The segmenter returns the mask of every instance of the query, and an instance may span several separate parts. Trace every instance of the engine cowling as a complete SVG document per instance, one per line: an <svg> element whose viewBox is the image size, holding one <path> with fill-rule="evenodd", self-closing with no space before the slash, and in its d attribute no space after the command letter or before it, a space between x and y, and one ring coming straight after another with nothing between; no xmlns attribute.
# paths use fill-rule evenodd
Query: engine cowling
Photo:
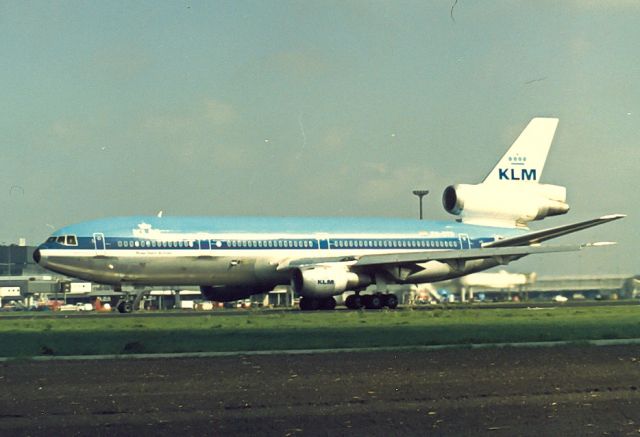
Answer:
<svg viewBox="0 0 640 437"><path fill-rule="evenodd" d="M201 286L200 289L202 294L207 300L221 302L228 302L247 298L254 294L259 294L268 291L256 290L255 288L251 288L238 286Z"/></svg>
<svg viewBox="0 0 640 437"><path fill-rule="evenodd" d="M323 298L339 294L349 289L357 287L363 287L371 283L371 279L368 275L358 274L341 267L317 266L311 268L294 270L291 279L291 284L293 291L304 297Z"/></svg>
<svg viewBox="0 0 640 437"><path fill-rule="evenodd" d="M528 184L515 187L496 184L480 184L474 185L458 184L447 187L444 191L442 199L443 205L446 211L452 214L462 216L464 222L475 223L503 221L518 225L526 225L529 221L540 220L549 216L560 215L568 212L569 206L566 202L566 187L546 184Z"/></svg>

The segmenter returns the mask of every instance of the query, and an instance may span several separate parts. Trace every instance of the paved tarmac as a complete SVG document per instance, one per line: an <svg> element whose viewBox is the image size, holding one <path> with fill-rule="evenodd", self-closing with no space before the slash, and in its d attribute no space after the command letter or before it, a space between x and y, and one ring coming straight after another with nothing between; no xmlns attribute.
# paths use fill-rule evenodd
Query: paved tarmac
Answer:
<svg viewBox="0 0 640 437"><path fill-rule="evenodd" d="M640 345L536 348L459 349L432 351L390 351L323 354L248 356L140 360L62 361L11 361L0 364L0 435L268 435L281 436L302 435L319 436L352 435L488 435L495 436L534 435L638 435L640 431Z"/></svg>

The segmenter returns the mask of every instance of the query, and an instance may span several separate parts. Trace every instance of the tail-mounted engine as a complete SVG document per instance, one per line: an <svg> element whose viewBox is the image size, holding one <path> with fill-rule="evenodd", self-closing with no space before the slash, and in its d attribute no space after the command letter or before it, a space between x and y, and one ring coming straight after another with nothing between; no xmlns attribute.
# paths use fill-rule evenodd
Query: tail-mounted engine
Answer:
<svg viewBox="0 0 640 437"><path fill-rule="evenodd" d="M460 184L449 186L445 189L442 199L443 205L446 211L452 214L461 216L463 222L467 223L504 226L525 226L529 221L540 220L549 216L560 215L568 212L569 206L566 202L566 187L546 184L522 184L515 186L500 184L483 183L475 185Z"/></svg>

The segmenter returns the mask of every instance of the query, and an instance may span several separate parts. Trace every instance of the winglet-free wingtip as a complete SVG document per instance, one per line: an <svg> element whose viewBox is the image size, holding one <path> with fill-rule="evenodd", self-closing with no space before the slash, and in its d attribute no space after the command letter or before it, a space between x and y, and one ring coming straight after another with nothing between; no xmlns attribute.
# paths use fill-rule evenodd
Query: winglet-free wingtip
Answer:
<svg viewBox="0 0 640 437"><path fill-rule="evenodd" d="M582 247L601 247L617 245L617 242L607 241L602 241L604 242L599 242L589 243L583 244Z"/></svg>
<svg viewBox="0 0 640 437"><path fill-rule="evenodd" d="M599 219L611 221L609 220L615 220L619 219L624 218L628 215L624 214L608 214L610 215L607 215L600 217L601 218Z"/></svg>

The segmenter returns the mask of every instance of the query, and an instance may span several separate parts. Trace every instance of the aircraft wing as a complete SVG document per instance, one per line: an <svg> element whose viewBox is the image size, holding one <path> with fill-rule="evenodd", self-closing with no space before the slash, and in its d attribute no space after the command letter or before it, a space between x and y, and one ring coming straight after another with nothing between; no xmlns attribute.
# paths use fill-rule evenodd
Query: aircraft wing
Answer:
<svg viewBox="0 0 640 437"><path fill-rule="evenodd" d="M465 260L488 258L504 258L521 257L532 254L558 252L578 251L585 247L602 245L611 243L592 243L594 244L574 245L542 246L522 246L499 248L487 248L456 250L435 250L387 254L378 254L347 257L329 257L289 259L283 261L278 264L277 270L285 270L322 264L337 263L345 264L353 268L357 268L373 266L423 263L430 261Z"/></svg>
<svg viewBox="0 0 640 437"><path fill-rule="evenodd" d="M484 244L482 248L492 248L512 246L522 246L535 244L558 237L588 228L626 217L624 214L612 214L585 221L532 232L526 234L499 240Z"/></svg>
<svg viewBox="0 0 640 437"><path fill-rule="evenodd" d="M615 243L604 242L576 245L540 246L541 242L625 217L623 214L613 214L585 221L532 232L517 236L503 239L484 244L482 248L450 250L436 250L383 254L378 254L342 257L328 257L287 259L280 262L276 270L283 270L329 263L341 263L348 264L352 269L373 266L424 263L430 261L465 260L488 258L510 260L532 254L559 252L578 251L586 247L610 245Z"/></svg>
<svg viewBox="0 0 640 437"><path fill-rule="evenodd" d="M359 257L352 267L363 267L387 264L391 265L417 263L422 263L430 261L465 260L488 258L499 258L520 257L532 254L542 253L559 252L578 251L585 247L584 245L566 245L562 246L526 246L472 249L460 250L437 250L417 252L387 254L365 255Z"/></svg>

